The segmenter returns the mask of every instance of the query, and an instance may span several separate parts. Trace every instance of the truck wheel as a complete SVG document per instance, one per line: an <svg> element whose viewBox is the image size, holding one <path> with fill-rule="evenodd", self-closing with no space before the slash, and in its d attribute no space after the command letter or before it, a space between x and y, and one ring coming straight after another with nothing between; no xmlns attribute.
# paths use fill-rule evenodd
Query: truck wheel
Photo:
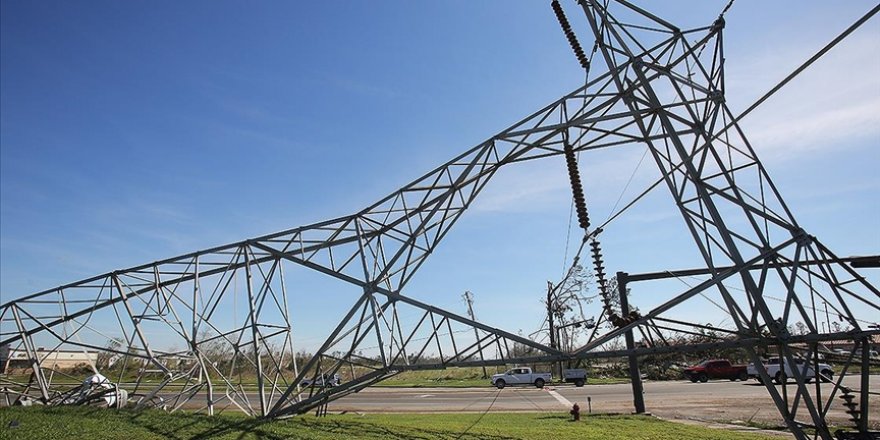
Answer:
<svg viewBox="0 0 880 440"><path fill-rule="evenodd" d="M831 382L833 379L833 372L830 370L821 370L821 381L824 382Z"/></svg>
<svg viewBox="0 0 880 440"><path fill-rule="evenodd" d="M756 379L759 383L763 385L764 383L764 381L762 377L761 376L757 376Z"/></svg>
<svg viewBox="0 0 880 440"><path fill-rule="evenodd" d="M699 379L695 376L691 376L689 379L692 383L696 383L698 380Z"/></svg>
<svg viewBox="0 0 880 440"><path fill-rule="evenodd" d="M788 381L787 380L786 376L780 371L781 372L777 372L774 378L774 381L778 384L783 384Z"/></svg>
<svg viewBox="0 0 880 440"><path fill-rule="evenodd" d="M502 379L500 379L496 381L495 385L498 389L502 389L504 388L506 384L504 380Z"/></svg>
<svg viewBox="0 0 880 440"><path fill-rule="evenodd" d="M747 372L741 372L739 375L738 379L741 381L747 381L749 378L749 376Z"/></svg>
<svg viewBox="0 0 880 440"><path fill-rule="evenodd" d="M708 381L708 377L705 373L701 373L698 378L698 379L701 383L705 383Z"/></svg>
<svg viewBox="0 0 880 440"><path fill-rule="evenodd" d="M545 384L545 382L543 379L539 378L540 379L536 379L534 383L537 388L543 388Z"/></svg>
<svg viewBox="0 0 880 440"><path fill-rule="evenodd" d="M584 383L584 379L576 379L574 383L576 387L583 387L585 382Z"/></svg>

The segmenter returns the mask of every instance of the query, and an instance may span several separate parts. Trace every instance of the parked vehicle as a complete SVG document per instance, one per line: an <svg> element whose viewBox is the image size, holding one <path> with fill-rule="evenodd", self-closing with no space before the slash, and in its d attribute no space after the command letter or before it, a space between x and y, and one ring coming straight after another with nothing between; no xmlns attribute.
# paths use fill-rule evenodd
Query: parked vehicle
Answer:
<svg viewBox="0 0 880 440"><path fill-rule="evenodd" d="M564 369L563 372L563 378L564 382L570 383L574 383L576 387L582 387L586 383L587 377L587 373L585 369Z"/></svg>
<svg viewBox="0 0 880 440"><path fill-rule="evenodd" d="M876 358L880 357L880 356L876 350L868 350L869 359L870 358ZM853 351L854 355L858 358L862 356L863 351L862 348L860 348Z"/></svg>
<svg viewBox="0 0 880 440"><path fill-rule="evenodd" d="M551 373L533 373L530 367L519 367L508 370L505 373L493 375L491 379L493 385L500 389L508 385L533 385L541 389L547 383L551 382L552 378Z"/></svg>
<svg viewBox="0 0 880 440"><path fill-rule="evenodd" d="M727 360L707 360L695 366L687 368L683 371L684 376L692 382L706 382L710 379L727 379L734 381L738 379L744 381L749 378L746 365L733 365Z"/></svg>
<svg viewBox="0 0 880 440"><path fill-rule="evenodd" d="M784 362L784 368L780 368L780 358L774 357L762 362L770 378L778 384L786 382L788 377L794 377L794 373L792 367L788 361ZM803 359L796 359L796 363L795 367L803 374L807 383L811 382L816 377L816 373L813 367L813 362L804 361ZM833 380L833 370L828 364L822 363L818 363L820 379L824 382L829 382ZM753 362L748 365L748 375L759 382L764 383Z"/></svg>
<svg viewBox="0 0 880 440"><path fill-rule="evenodd" d="M848 358L851 356L857 360L861 359L863 352L863 348L859 347L861 348L856 348L851 351L843 349L834 349L829 351L829 355L838 360L843 360ZM874 360L880 359L880 354L877 350L873 349L868 349L867 351L869 359ZM820 360L822 359L820 356Z"/></svg>
<svg viewBox="0 0 880 440"><path fill-rule="evenodd" d="M331 375L323 373L314 378L307 378L301 381L300 384L301 387L309 387L313 385L320 388L337 386L341 383L341 379L339 374L335 374Z"/></svg>

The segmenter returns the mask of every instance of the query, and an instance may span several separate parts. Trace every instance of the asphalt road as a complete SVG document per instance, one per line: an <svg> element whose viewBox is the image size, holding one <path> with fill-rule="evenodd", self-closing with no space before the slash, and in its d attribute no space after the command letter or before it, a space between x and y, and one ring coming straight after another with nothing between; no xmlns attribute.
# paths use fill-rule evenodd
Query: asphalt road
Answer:
<svg viewBox="0 0 880 440"><path fill-rule="evenodd" d="M629 384L590 385L580 388L568 385L550 386L540 389L532 387L508 387L502 390L491 388L370 388L335 401L329 405L329 411L370 412L413 412L514 411L567 411L575 401L586 411L605 413L629 413L633 411L632 390ZM688 381L644 382L644 397L647 411L660 417L724 422L749 420L774 424L781 424L781 418L766 388L754 381L743 382L715 381L704 383L692 383ZM842 400L836 399L825 419L832 423L847 424L849 416L843 412ZM880 427L880 395L874 394L869 400L872 427ZM844 385L859 389L858 376L844 377ZM870 379L870 389L880 391L880 376L874 374ZM831 390L831 384L822 384L823 399ZM806 409L800 408L798 418L809 419ZM795 386L789 383L787 392L794 394ZM776 385L780 393L783 387Z"/></svg>
<svg viewBox="0 0 880 440"><path fill-rule="evenodd" d="M408 388L372 387L332 402L327 409L331 412L481 412L485 411L502 412L520 411L567 412L576 401L585 413L630 413L634 410L632 391L630 384L590 385L580 388L570 385L548 386L543 389L531 387L508 387L500 391L490 386L479 388ZM713 381L706 383L693 383L685 381L644 382L644 398L647 411L660 417L672 419L688 419L715 422L753 421L780 426L782 419L765 386L751 380L747 382ZM880 428L880 374L869 377L869 389L875 392L869 398L869 422L874 429ZM844 426L850 423L841 399L836 399L826 416L827 422ZM199 394L185 406L193 409L205 406L205 395ZM860 388L858 376L846 376L843 382L844 386ZM805 406L798 409L797 419L809 420ZM832 384L821 384L823 399L831 392ZM254 405L258 405L259 399L256 393L248 393L247 397ZM786 389L791 400L796 388L790 383ZM783 391L781 385L775 385L777 390ZM233 405L226 410L236 410Z"/></svg>

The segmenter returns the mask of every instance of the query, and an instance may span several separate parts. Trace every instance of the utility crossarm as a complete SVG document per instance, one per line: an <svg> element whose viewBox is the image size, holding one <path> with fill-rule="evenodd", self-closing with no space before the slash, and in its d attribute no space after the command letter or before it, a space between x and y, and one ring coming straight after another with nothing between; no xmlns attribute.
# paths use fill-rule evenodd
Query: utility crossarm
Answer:
<svg viewBox="0 0 880 440"><path fill-rule="evenodd" d="M711 275L716 272L724 272L734 268L730 266L711 269L707 268L691 269L684 269L664 271L633 274L626 274L627 281L633 282L706 275ZM854 268L876 268L880 267L880 255L872 255L870 256L859 256L843 257L836 260L831 259L817 260L809 260L798 262L773 262L767 265L772 268L783 267L790 267L798 264L806 266L839 262L848 264ZM760 270L765 267L762 265L754 265L747 270Z"/></svg>

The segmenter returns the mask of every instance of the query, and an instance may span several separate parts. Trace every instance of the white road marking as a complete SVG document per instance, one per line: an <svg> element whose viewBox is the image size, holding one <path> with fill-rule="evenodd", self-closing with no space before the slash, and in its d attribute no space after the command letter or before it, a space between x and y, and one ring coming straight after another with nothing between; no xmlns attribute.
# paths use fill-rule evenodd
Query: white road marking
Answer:
<svg viewBox="0 0 880 440"><path fill-rule="evenodd" d="M563 396L556 392L556 391L548 389L545 388L551 396L552 396L558 401L565 407L568 408L572 407L572 403L567 399Z"/></svg>
<svg viewBox="0 0 880 440"><path fill-rule="evenodd" d="M416 397L421 398L433 397L435 395L431 394L423 394Z"/></svg>

